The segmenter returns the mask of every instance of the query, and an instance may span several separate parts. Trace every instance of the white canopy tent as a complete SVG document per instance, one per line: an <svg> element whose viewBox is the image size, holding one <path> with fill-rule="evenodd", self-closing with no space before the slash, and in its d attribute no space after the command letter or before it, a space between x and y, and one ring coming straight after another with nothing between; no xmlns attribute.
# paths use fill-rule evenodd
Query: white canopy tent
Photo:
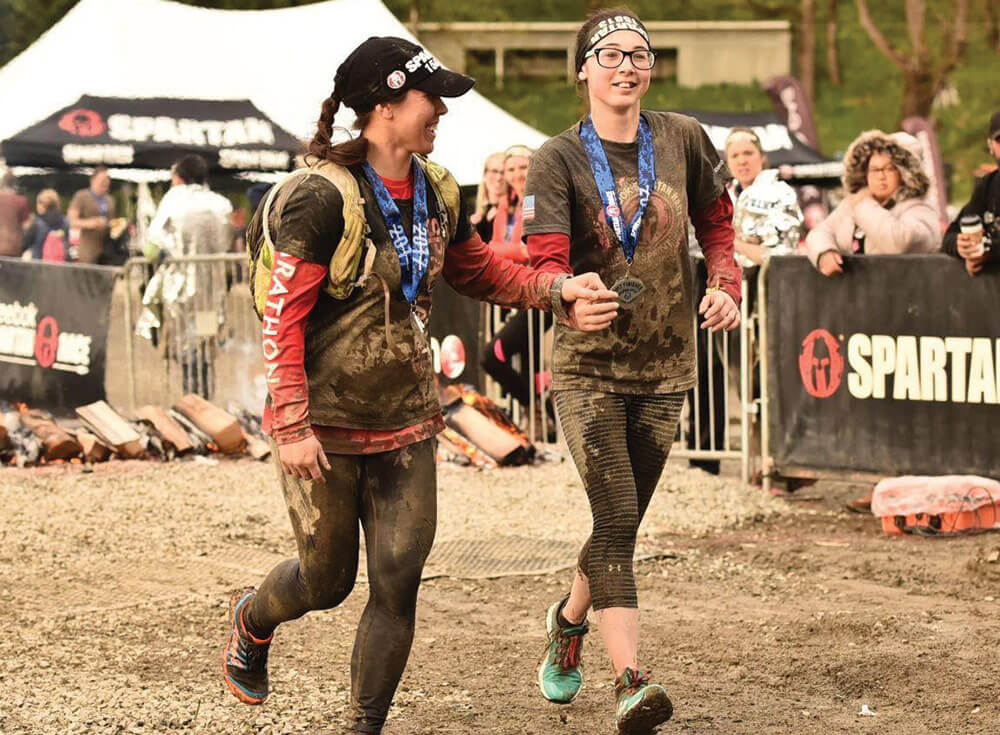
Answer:
<svg viewBox="0 0 1000 735"><path fill-rule="evenodd" d="M257 11L227 11L193 7L163 0L81 0L61 20L0 71L0 139L8 138L85 94L116 97L170 97L225 100L249 99L286 130L303 139L311 139L323 99L331 93L336 67L356 45L371 35L393 35L416 40L379 0L332 0L288 9ZM519 143L538 148L546 137L474 92L447 102L451 112L442 118L432 158L449 168L463 186L480 182L484 159L491 153ZM352 112L342 109L335 122L346 127L354 121Z"/></svg>

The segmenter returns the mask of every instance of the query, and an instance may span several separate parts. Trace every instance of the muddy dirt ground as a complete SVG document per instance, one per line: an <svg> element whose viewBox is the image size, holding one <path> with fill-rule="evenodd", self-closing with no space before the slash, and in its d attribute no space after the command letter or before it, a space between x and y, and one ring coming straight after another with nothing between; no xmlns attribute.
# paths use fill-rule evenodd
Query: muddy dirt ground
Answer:
<svg viewBox="0 0 1000 735"><path fill-rule="evenodd" d="M643 632L641 659L672 692L677 714L661 733L793 734L804 733L997 733L1000 689L1000 536L986 535L951 540L885 537L872 518L843 513L839 505L859 488L821 484L794 501L776 500L671 462L643 547L661 556L637 565ZM271 653L272 697L263 707L246 708L225 691L219 679L227 590L257 580L270 563L293 547L271 467L240 460L215 466L112 463L87 474L74 467L0 471L0 618L0 733L27 733L334 733L346 707L351 639L368 591L364 584L337 610L315 613L281 628ZM613 733L609 667L595 630L586 646L587 686L573 705L558 707L541 700L533 679L543 645L542 612L565 589L568 572L487 580L432 578L422 588L416 641L386 735L532 734L601 735ZM481 508L504 507L492 530L527 535L554 528L575 539L587 510L571 470L564 467L519 470L498 477L445 468L441 478L442 529L438 540L491 533ZM552 518L559 507L566 508L564 523ZM726 512L713 513L714 499Z"/></svg>

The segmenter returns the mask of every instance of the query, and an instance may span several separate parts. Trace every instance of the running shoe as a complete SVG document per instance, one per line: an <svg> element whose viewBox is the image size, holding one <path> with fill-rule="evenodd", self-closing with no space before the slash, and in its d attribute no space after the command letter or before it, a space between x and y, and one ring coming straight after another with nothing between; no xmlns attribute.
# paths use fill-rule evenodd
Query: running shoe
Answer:
<svg viewBox="0 0 1000 735"><path fill-rule="evenodd" d="M658 684L649 683L649 672L642 674L636 669L626 668L615 681L615 692L617 700L616 715L617 730L620 735L645 735L654 731L657 727L670 719L673 712L672 704L664 687Z"/></svg>
<svg viewBox="0 0 1000 735"><path fill-rule="evenodd" d="M573 701L583 686L583 668L580 658L582 650L583 638L589 629L586 621L570 627L559 627L558 616L568 597L550 606L546 619L546 626L548 641L545 654L538 668L538 684L544 698L552 702L564 704Z"/></svg>
<svg viewBox="0 0 1000 735"><path fill-rule="evenodd" d="M224 650L223 674L225 682L230 691L243 703L254 705L262 704L268 696L268 683L267 662L269 647L273 639L273 634L265 639L257 639L246 629L243 614L247 603L256 595L256 590L251 587L234 592L230 601L229 617L231 624L231 632Z"/></svg>

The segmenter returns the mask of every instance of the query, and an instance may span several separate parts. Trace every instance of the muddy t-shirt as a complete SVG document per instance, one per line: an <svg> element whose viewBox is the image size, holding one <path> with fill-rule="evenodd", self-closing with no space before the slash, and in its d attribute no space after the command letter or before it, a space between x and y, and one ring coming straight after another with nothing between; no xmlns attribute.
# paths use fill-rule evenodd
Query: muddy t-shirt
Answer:
<svg viewBox="0 0 1000 735"><path fill-rule="evenodd" d="M531 159L526 186L524 234L562 233L570 236L570 261L575 274L596 271L609 288L627 273L642 280L646 288L632 303L623 303L609 329L593 333L576 331L559 324L556 329L553 362L553 389L580 389L632 393L665 393L685 390L696 384L693 291L687 244L688 213L706 208L721 195L729 175L707 135L695 119L673 113L643 111L653 137L656 182L644 214L638 246L631 267L627 269L621 244L606 219L597 185L579 135L579 124L546 142ZM638 145L602 141L614 178L625 222L629 223L638 208Z"/></svg>
<svg viewBox="0 0 1000 735"><path fill-rule="evenodd" d="M414 326L410 305L402 294L399 261L371 187L360 166L350 170L359 184L371 241L377 249L371 277L345 299L335 299L322 290L306 324L304 365L308 384L310 421L317 425L376 430L391 430L409 426L441 413L434 385L429 338ZM343 200L338 190L322 176L307 176L288 197L280 218L272 207L269 224L277 250L317 264L328 265L343 234ZM433 285L441 274L447 238L447 215L442 219L433 188L427 180L429 265L419 290L416 306L427 324ZM453 242L465 241L473 235L465 211L461 211ZM412 200L395 200L407 232L412 232ZM248 242L259 236L262 207L258 208L247 229ZM386 326L384 284L388 292L388 331Z"/></svg>

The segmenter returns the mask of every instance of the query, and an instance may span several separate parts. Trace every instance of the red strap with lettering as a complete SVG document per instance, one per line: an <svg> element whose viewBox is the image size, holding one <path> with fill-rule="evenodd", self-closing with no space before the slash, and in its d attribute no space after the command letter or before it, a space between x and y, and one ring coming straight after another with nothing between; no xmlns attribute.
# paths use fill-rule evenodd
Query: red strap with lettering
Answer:
<svg viewBox="0 0 1000 735"><path fill-rule="evenodd" d="M304 337L308 315L315 304L328 273L326 266L304 260L277 250L266 305L263 316L262 342L270 404L265 410L263 430L272 435L279 445L305 439L312 434L309 417L308 387L304 365Z"/></svg>

